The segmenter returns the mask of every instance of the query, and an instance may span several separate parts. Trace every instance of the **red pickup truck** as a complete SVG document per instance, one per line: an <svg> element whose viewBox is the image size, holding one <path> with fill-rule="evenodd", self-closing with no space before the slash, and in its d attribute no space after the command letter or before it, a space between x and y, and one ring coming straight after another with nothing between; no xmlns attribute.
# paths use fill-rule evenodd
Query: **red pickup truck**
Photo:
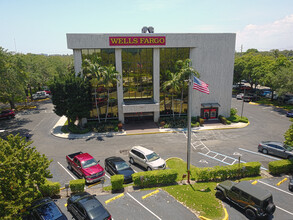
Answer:
<svg viewBox="0 0 293 220"><path fill-rule="evenodd" d="M92 183L100 180L104 177L105 173L104 168L102 168L99 164L100 161L96 161L90 154L81 152L77 152L66 156L67 164L68 162L68 167L71 171L75 171L80 177L85 178L87 184L88 183Z"/></svg>

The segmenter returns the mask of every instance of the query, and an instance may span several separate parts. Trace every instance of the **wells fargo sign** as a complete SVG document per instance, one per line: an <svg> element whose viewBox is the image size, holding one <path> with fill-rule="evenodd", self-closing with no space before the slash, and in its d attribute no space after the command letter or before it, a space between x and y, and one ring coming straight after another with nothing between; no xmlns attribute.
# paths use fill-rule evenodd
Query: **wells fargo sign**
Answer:
<svg viewBox="0 0 293 220"><path fill-rule="evenodd" d="M109 45L112 46L132 46L149 45L166 45L166 40L165 36L146 36L142 37L142 36L140 37L109 37Z"/></svg>

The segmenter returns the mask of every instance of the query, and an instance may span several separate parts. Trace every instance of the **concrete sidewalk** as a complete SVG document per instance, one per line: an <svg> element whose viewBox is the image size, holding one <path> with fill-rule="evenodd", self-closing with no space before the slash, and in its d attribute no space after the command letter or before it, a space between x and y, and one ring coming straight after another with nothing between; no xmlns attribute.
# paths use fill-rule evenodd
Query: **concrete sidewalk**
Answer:
<svg viewBox="0 0 293 220"><path fill-rule="evenodd" d="M118 132L96 133L92 132L84 134L78 134L64 133L60 130L67 120L68 119L64 116L63 115L60 119L51 130L51 134L55 136L60 138L73 139L90 139L102 137L110 137L118 135L137 135L163 133L187 132L187 128L154 128L133 130ZM205 124L201 127L198 127L192 128L192 131L216 130L225 129L232 129L243 128L249 125L249 123L244 123L241 122L237 123L233 123L230 125L226 125L219 123L215 123Z"/></svg>

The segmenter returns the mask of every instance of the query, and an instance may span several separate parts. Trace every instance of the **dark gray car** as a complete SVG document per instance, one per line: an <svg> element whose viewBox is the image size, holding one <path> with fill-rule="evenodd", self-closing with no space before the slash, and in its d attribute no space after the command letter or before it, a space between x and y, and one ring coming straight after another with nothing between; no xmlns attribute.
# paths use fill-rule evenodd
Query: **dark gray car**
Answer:
<svg viewBox="0 0 293 220"><path fill-rule="evenodd" d="M289 159L293 159L293 147L287 145L281 142L271 141L262 141L258 146L258 151L263 153L265 154L269 154L277 156L282 158Z"/></svg>

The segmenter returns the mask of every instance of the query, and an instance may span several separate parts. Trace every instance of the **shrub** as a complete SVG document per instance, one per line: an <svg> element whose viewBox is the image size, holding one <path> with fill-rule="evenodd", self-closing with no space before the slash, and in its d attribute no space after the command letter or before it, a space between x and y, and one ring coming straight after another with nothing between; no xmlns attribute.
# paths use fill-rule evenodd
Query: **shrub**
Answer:
<svg viewBox="0 0 293 220"><path fill-rule="evenodd" d="M176 182L177 176L178 176L178 172L176 170L172 169L168 169L166 170L156 170L152 171L140 172L132 174L132 176L133 182L135 186L145 187L161 185L167 185Z"/></svg>
<svg viewBox="0 0 293 220"><path fill-rule="evenodd" d="M70 190L71 188L72 193L81 192L85 191L84 190L85 184L85 179L79 179L75 180L71 180L69 184L70 186Z"/></svg>
<svg viewBox="0 0 293 220"><path fill-rule="evenodd" d="M231 108L230 111L230 116L233 116L237 114L237 109L235 108Z"/></svg>
<svg viewBox="0 0 293 220"><path fill-rule="evenodd" d="M47 181L43 184L39 186L39 189L43 196L45 197L49 196L50 197L55 196L60 194L60 188L61 186L59 182L54 182L47 180L45 180Z"/></svg>
<svg viewBox="0 0 293 220"><path fill-rule="evenodd" d="M228 179L235 179L240 177L238 176L245 177L256 176L260 174L260 170L261 164L258 162L249 162L247 163L236 164L225 166L217 166L205 168L200 168L196 167L191 169L191 173L192 179L196 180L197 181L220 181Z"/></svg>
<svg viewBox="0 0 293 220"><path fill-rule="evenodd" d="M272 174L276 175L284 173L289 173L293 171L293 160L283 159L285 160L281 160L269 162L269 172Z"/></svg>
<svg viewBox="0 0 293 220"><path fill-rule="evenodd" d="M114 191L123 189L124 175L115 175L111 176L112 191L113 190Z"/></svg>

